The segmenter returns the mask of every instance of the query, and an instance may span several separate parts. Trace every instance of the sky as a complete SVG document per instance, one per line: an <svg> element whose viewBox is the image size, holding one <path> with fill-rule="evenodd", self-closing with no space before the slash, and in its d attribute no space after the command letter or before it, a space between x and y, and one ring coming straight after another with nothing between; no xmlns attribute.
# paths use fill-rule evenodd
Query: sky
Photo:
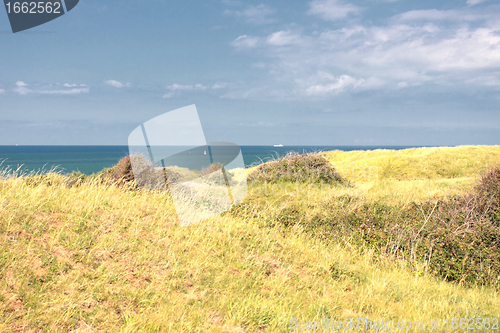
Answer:
<svg viewBox="0 0 500 333"><path fill-rule="evenodd" d="M286 0L252 1L224 0L80 0L78 6L62 17L24 32L12 34L6 11L0 8L0 145L127 145L128 136L136 127L154 117L188 105L196 105L207 141L224 141L244 145L399 145L408 146L463 145L500 145L500 2L492 0L356 0L318 0L306 1Z"/></svg>

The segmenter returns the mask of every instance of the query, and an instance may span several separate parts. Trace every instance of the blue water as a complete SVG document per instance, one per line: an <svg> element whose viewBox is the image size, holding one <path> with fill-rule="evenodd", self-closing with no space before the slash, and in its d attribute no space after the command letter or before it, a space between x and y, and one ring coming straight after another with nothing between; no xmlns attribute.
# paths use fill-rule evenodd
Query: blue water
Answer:
<svg viewBox="0 0 500 333"><path fill-rule="evenodd" d="M16 170L19 166L25 172L33 171L42 172L46 172L54 168L62 173L68 173L74 171L79 171L88 175L116 165L119 160L128 154L128 146L0 146L0 170L9 167ZM266 146L241 146L241 150L244 160L246 166L256 165L287 154L292 151L300 153L337 150L349 151L358 150L393 149L398 149L414 148L407 146L289 146L280 147Z"/></svg>

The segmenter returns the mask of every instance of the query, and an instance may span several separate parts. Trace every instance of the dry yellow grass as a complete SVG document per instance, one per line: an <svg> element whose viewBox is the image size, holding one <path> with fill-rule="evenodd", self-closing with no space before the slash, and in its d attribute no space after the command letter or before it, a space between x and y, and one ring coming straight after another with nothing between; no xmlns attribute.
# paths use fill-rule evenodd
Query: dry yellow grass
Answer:
<svg viewBox="0 0 500 333"><path fill-rule="evenodd" d="M442 197L457 194L469 190L477 180L478 175L495 165L500 165L500 146L462 146L456 147L419 148L398 150L351 151L347 152L340 151L326 152L321 154L334 165L342 176L350 180L355 188L348 190L371 200L377 200L382 199L394 202L423 201L433 197Z"/></svg>
<svg viewBox="0 0 500 333"><path fill-rule="evenodd" d="M30 185L22 178L0 181L0 332L290 332L290 319L307 320L366 318L373 320L421 320L453 318L500 317L500 294L491 288L465 288L407 268L404 264L350 246L347 239L343 244L326 244L310 236L297 227L288 231L265 227L257 220L227 213L207 221L186 227L179 227L171 199L165 192L134 190L88 181L77 187L66 187L62 176L51 175L41 183ZM447 178L396 180L389 178L385 180L354 181L356 186L368 186L363 195L372 191L377 198L388 196L396 187L406 191L406 186L413 186L413 191L430 187L448 191ZM304 189L291 187L287 194L269 196L278 203L287 200L306 199ZM362 159L356 160L340 153L328 157L331 161L348 166L369 165ZM469 171L454 177L452 183L461 178L465 188L477 172ZM336 264L347 274L343 276L334 276L329 269ZM317 189L311 189L307 200L323 200ZM253 187L249 197L263 194ZM336 189L334 191L354 191L356 187Z"/></svg>

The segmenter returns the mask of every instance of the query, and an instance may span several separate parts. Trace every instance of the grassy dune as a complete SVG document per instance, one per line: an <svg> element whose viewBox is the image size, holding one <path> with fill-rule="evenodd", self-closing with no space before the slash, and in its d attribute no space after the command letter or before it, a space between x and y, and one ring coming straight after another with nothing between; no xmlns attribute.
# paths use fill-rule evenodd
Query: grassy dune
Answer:
<svg viewBox="0 0 500 333"><path fill-rule="evenodd" d="M340 174L355 184L356 195L361 195L370 200L377 200L384 199L397 202L420 201L435 197L441 197L461 193L471 188L481 173L496 165L500 165L500 146L462 146L456 147L419 148L398 150L348 151L350 152L337 151L321 153L323 156L337 168Z"/></svg>
<svg viewBox="0 0 500 333"><path fill-rule="evenodd" d="M498 288L486 285L466 286L461 283L447 281L426 268L424 262L407 260L397 255L387 256L378 249L355 241L352 235L329 237L328 232L316 217L328 211L331 219L356 210L364 204L380 203L403 206L413 201L423 201L436 195L442 197L470 190L480 173L492 164L500 162L500 147L415 148L403 151L329 152L323 154L351 184L347 186L284 182L273 184L251 183L247 200L221 216L187 227L179 227L171 199L166 192L139 190L121 185L109 185L95 178L88 178L71 187L66 176L51 174L45 177L11 178L0 182L0 332L290 332L290 318L307 321L324 319L345 320L359 318L390 321L425 321L431 319L500 317L500 297ZM377 173L361 172L375 168Z"/></svg>

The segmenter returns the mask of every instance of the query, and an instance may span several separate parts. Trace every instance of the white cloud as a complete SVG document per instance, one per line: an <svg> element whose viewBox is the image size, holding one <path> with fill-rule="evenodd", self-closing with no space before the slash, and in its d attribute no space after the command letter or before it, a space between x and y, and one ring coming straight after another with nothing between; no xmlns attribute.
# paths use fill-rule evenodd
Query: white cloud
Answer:
<svg viewBox="0 0 500 333"><path fill-rule="evenodd" d="M275 22L275 20L267 17L275 13L275 10L268 6L263 4L256 6L250 6L245 9L241 11L231 10L225 10L224 13L225 15L229 15L244 19L248 23L259 25L264 24Z"/></svg>
<svg viewBox="0 0 500 333"><path fill-rule="evenodd" d="M462 9L444 10L431 9L427 10L414 10L410 11L394 16L394 19L401 22L424 20L437 22L438 21L454 21L458 22L467 21L483 21L487 18L491 18L496 19L497 14L488 12L483 10L484 9L479 10L468 8L460 8Z"/></svg>
<svg viewBox="0 0 500 333"><path fill-rule="evenodd" d="M338 93L344 90L349 87L355 88L361 84L366 80L360 79L357 80L352 77L348 75L341 75L335 82L328 84L319 84L311 86L306 89L306 93L309 95L319 95L329 93L331 92Z"/></svg>
<svg viewBox="0 0 500 333"><path fill-rule="evenodd" d="M74 89L64 90L41 90L37 91L37 93L42 94L63 95L68 95L85 93L89 93L89 88L72 88Z"/></svg>
<svg viewBox="0 0 500 333"><path fill-rule="evenodd" d="M500 30L489 28L460 28L451 35L444 38L436 38L434 32L424 27L404 27L408 31L397 37L400 32L400 27L393 27L385 29L371 29L371 35L364 41L370 45L368 54L359 48L352 51L358 57L363 56L363 62L367 65L388 68L392 66L411 68L417 71L446 71L480 69L500 69ZM397 38L380 38L380 35L391 36Z"/></svg>
<svg viewBox="0 0 500 333"><path fill-rule="evenodd" d="M175 83L167 87L167 89L174 91L181 90L193 90L193 86L191 85L180 85Z"/></svg>
<svg viewBox="0 0 500 333"><path fill-rule="evenodd" d="M196 84L194 87L195 90L201 90L203 91L208 89L209 88L200 84Z"/></svg>
<svg viewBox="0 0 500 333"><path fill-rule="evenodd" d="M402 21L417 20L435 20L452 19L457 18L456 11L448 10L447 11L443 10L432 9L430 10L415 10L406 12L397 16L398 19Z"/></svg>
<svg viewBox="0 0 500 333"><path fill-rule="evenodd" d="M17 81L16 84L16 88L14 88L14 92L18 93L20 95L26 95L31 92L31 90L27 88L27 84L22 81Z"/></svg>
<svg viewBox="0 0 500 333"><path fill-rule="evenodd" d="M227 88L228 86L228 84L226 83L218 83L220 82L216 83L210 88L214 90L215 90Z"/></svg>
<svg viewBox="0 0 500 333"><path fill-rule="evenodd" d="M5 89L0 89L0 94L4 94L5 93Z"/></svg>
<svg viewBox="0 0 500 333"><path fill-rule="evenodd" d="M182 85L174 83L174 84L170 85L165 88L168 90L170 90L170 92L165 93L162 98L171 98L175 96L180 94L183 91L204 91L210 88L201 84L189 85Z"/></svg>
<svg viewBox="0 0 500 333"><path fill-rule="evenodd" d="M467 0L467 4L472 6L475 5L488 1L490 0Z"/></svg>
<svg viewBox="0 0 500 333"><path fill-rule="evenodd" d="M52 85L54 84L39 85L41 84L29 85L22 81L18 81L13 91L21 95L26 95L30 93L50 95L71 95L75 94L88 93L89 89L86 85L82 84L79 85L75 84L58 84ZM66 89L70 87L72 89Z"/></svg>
<svg viewBox="0 0 500 333"><path fill-rule="evenodd" d="M319 16L325 20L333 21L346 18L351 15L355 15L359 14L362 8L351 4L346 4L338 0L314 0L309 4L310 8L307 14Z"/></svg>
<svg viewBox="0 0 500 333"><path fill-rule="evenodd" d="M173 91L190 90L206 90L207 88L207 87L200 84L192 85L182 85L174 83L166 88Z"/></svg>
<svg viewBox="0 0 500 333"><path fill-rule="evenodd" d="M305 80L297 79L296 82L300 88L297 92L309 96L323 96L340 93L348 90L352 90L361 87L364 85L366 86L362 88L368 88L374 83L362 78L357 79L349 75L343 74L345 75L335 76L328 72L321 71Z"/></svg>
<svg viewBox="0 0 500 333"><path fill-rule="evenodd" d="M171 98L175 96L175 93L174 92L170 92L165 94L161 97L168 99L169 98Z"/></svg>
<svg viewBox="0 0 500 333"><path fill-rule="evenodd" d="M115 80L108 80L103 82L106 84L112 86L116 88L130 87L130 83L125 84Z"/></svg>
<svg viewBox="0 0 500 333"><path fill-rule="evenodd" d="M385 25L351 25L338 29L325 29L306 35L297 31L281 30L261 37L244 35L233 41L233 46L241 52L248 52L258 56L257 62L271 86L255 95L250 85L236 92L231 90L224 96L230 98L261 98L264 94L270 98L273 91L280 92L274 96L323 96L360 90L385 88L399 89L431 84L446 86L464 85L495 86L500 80L500 23L497 18L500 10L500 6L491 6L478 10L467 7L451 11L428 10L407 12L390 18ZM331 1L312 1L311 6L317 8L322 4L339 4ZM316 74L310 73L328 73L329 77Z"/></svg>
<svg viewBox="0 0 500 333"><path fill-rule="evenodd" d="M235 39L231 44L235 47L242 49L247 48L253 48L257 46L259 42L259 38L251 36L243 35Z"/></svg>
<svg viewBox="0 0 500 333"><path fill-rule="evenodd" d="M282 46L299 43L301 39L299 35L294 33L290 31L278 31L268 36L266 42L269 44L277 46Z"/></svg>

